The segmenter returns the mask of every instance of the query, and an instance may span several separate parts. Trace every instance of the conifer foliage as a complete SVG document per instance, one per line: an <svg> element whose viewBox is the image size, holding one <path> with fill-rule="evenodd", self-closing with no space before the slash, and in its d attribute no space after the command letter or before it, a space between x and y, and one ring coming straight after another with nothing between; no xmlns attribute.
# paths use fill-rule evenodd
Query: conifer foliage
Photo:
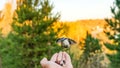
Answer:
<svg viewBox="0 0 120 68"><path fill-rule="evenodd" d="M83 53L81 57L80 56L80 60L79 67L77 68L106 68L104 67L103 66L100 62L104 59L101 59L105 57L102 56L101 44L100 44L98 39L94 38L89 34L87 34L87 36L85 40L84 52Z"/></svg>
<svg viewBox="0 0 120 68"><path fill-rule="evenodd" d="M120 66L120 0L114 0L116 1L112 4L115 4L111 7L111 11L113 15L113 18L111 19L106 19L107 22L109 27L110 27L111 31L113 31L113 33L109 32L106 32L107 36L108 34L109 39L113 40L114 42L112 44L108 43L105 43L105 45L108 49L117 51L117 53L116 54L108 55L109 60L110 58L111 63L109 65L110 68L119 68Z"/></svg>
<svg viewBox="0 0 120 68"><path fill-rule="evenodd" d="M13 29L8 36L9 37L3 38L1 38L0 43L1 41L0 48L0 52L2 55L2 61L3 68L38 68L40 67L40 63L39 63L42 58L45 57L49 58L54 52L59 51L60 48L55 44L55 41L57 37L57 32L55 33L52 28L52 24L56 22L59 18L59 14L53 14L52 12L53 6L50 2L49 0L19 0L17 3L18 5L16 10L17 16L14 16L14 19L12 25Z"/></svg>

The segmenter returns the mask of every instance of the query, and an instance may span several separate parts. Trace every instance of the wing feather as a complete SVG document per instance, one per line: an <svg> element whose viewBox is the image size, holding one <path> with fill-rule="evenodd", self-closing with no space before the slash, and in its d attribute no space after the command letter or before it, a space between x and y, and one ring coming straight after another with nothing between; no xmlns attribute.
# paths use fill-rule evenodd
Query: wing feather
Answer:
<svg viewBox="0 0 120 68"><path fill-rule="evenodd" d="M76 44L76 41L72 40L73 39L68 39L68 40L70 44L71 45Z"/></svg>

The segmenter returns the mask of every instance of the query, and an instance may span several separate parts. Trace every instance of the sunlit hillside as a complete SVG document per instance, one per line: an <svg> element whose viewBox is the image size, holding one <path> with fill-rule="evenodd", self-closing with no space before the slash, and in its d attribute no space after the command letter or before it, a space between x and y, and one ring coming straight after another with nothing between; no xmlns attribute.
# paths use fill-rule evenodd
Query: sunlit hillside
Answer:
<svg viewBox="0 0 120 68"><path fill-rule="evenodd" d="M0 29L2 29L2 33L5 35L7 35L11 30L12 29L10 25L11 25L13 18L12 20L13 16L14 11L13 13L12 8L12 7L11 3L6 3L5 8L1 11L0 16Z"/></svg>
<svg viewBox="0 0 120 68"><path fill-rule="evenodd" d="M60 32L59 37L69 37L77 41L78 42L79 42L85 39L87 33L92 34L93 37L98 38L103 40L106 38L101 38L105 36L100 37L99 38L100 34L104 34L103 31L104 33L104 28L106 24L107 24L105 20L101 19L94 19L96 20L90 19L92 20L82 20L71 22L60 22L53 26L56 26L57 28L58 24L62 26L61 27L64 29Z"/></svg>

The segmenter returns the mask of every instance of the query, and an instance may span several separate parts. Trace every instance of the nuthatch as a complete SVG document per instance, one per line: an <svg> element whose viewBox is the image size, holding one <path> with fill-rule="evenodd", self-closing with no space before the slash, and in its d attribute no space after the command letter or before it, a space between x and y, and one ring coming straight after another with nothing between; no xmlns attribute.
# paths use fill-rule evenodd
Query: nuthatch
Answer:
<svg viewBox="0 0 120 68"><path fill-rule="evenodd" d="M65 48L68 48L72 45L77 43L73 40L69 38L58 38L56 42L61 44L61 46Z"/></svg>

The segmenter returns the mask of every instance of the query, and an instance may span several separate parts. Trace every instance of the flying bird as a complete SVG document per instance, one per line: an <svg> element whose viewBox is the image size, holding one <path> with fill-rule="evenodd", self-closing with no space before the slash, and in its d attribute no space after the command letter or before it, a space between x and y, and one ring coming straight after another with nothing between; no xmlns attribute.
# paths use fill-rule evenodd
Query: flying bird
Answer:
<svg viewBox="0 0 120 68"><path fill-rule="evenodd" d="M55 41L58 43L60 43L61 46L65 48L69 48L71 45L76 44L76 41L73 40L69 38L66 38L62 37L64 38L59 38Z"/></svg>

